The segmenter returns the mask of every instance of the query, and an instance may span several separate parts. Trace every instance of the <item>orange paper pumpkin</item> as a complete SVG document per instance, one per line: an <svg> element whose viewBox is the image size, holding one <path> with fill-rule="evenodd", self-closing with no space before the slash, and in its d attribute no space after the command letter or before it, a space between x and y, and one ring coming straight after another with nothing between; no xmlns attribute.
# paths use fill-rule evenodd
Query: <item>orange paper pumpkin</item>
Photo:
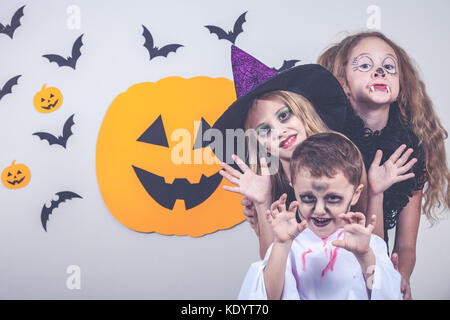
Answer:
<svg viewBox="0 0 450 320"><path fill-rule="evenodd" d="M63 101L63 97L60 90L55 87L46 87L46 84L44 84L41 90L34 95L33 102L36 110L42 113L47 113L52 112L58 109L61 105Z"/></svg>
<svg viewBox="0 0 450 320"><path fill-rule="evenodd" d="M10 166L4 169L1 176L1 180L3 184L6 188L13 189L17 189L25 187L29 182L31 178L31 174L29 169L26 165L22 164L16 164L14 160Z"/></svg>
<svg viewBox="0 0 450 320"><path fill-rule="evenodd" d="M233 81L223 78L196 77L189 79L178 77L169 77L154 83L149 82L137 84L115 98L108 110L101 126L97 142L96 159L97 178L103 199L111 214L122 224L136 231L145 232L155 232L168 235L189 235L195 237L223 229L229 228L243 221L244 217L240 203L241 196L221 189L225 181L219 173L220 167L219 162L208 146L196 145L199 126L201 122L203 131L214 123L236 97Z"/></svg>

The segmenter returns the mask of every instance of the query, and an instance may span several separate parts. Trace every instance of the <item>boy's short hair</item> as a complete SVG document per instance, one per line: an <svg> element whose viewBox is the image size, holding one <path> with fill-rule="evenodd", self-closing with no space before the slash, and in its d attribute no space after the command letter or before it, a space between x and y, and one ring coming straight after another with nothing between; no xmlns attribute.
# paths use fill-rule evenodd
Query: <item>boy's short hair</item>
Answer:
<svg viewBox="0 0 450 320"><path fill-rule="evenodd" d="M297 146L293 153L290 163L291 183L294 184L296 177L300 170L308 170L312 177L319 177L326 176L331 178L341 171L351 184L357 187L360 183L363 171L363 159L359 150L348 138L341 134L336 132L320 133L309 136L307 139Z"/></svg>

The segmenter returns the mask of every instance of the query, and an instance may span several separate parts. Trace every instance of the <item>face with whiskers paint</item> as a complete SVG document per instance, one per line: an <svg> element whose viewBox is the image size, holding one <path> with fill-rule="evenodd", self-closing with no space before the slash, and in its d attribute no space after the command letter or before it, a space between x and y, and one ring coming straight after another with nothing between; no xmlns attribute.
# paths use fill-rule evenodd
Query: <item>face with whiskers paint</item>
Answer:
<svg viewBox="0 0 450 320"><path fill-rule="evenodd" d="M390 104L396 100L398 96L400 88L399 81L398 59L393 49L383 40L376 37L369 37L361 40L349 53L345 70L346 76L344 87L350 101L354 107L362 106L375 107Z"/></svg>
<svg viewBox="0 0 450 320"><path fill-rule="evenodd" d="M350 209L350 207L356 204L362 191L363 185L353 186L340 170L331 178L326 176L318 177L313 177L307 169L300 169L296 176L293 186L297 200L299 204L298 209L299 214L302 220L306 220L310 229L321 238L325 238L331 235L339 228L343 226L342 221L338 216L343 213L347 213Z"/></svg>

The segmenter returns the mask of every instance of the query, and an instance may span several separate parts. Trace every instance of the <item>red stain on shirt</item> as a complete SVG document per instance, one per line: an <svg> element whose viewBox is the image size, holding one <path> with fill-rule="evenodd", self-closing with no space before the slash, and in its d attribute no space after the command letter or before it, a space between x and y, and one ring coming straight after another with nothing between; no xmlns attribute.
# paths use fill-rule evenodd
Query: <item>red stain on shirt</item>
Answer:
<svg viewBox="0 0 450 320"><path fill-rule="evenodd" d="M301 257L302 259L302 270L305 271L306 269L306 264L305 257L306 259L306 254L310 253L313 251L310 249L302 253Z"/></svg>
<svg viewBox="0 0 450 320"><path fill-rule="evenodd" d="M339 247L335 247L333 251L333 248L330 252L330 259L328 263L322 271L321 276L324 277L328 271L333 271L335 263L336 263L337 255ZM344 232L344 230L342 230L338 235L336 239L340 239L339 238Z"/></svg>

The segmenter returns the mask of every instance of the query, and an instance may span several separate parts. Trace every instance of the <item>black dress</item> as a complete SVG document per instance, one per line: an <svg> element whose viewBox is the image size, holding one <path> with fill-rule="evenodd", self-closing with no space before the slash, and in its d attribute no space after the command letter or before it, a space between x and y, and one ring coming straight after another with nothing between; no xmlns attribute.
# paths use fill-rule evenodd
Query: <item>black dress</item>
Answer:
<svg viewBox="0 0 450 320"><path fill-rule="evenodd" d="M366 170L368 170L373 160L377 150L381 149L383 153L381 165L387 160L400 145L406 144L408 149L413 147L414 151L410 158L411 160L414 156L418 160L410 171L415 172L415 177L413 178L393 185L384 192L383 208L384 220L384 235L386 243L388 244L388 236L387 231L396 226L398 220L398 216L402 210L408 203L413 191L422 190L426 179L425 163L423 149L417 145L419 141L417 137L409 127L406 120L402 117L397 102L390 105L388 124L380 131L374 131L365 127L362 119L356 115L352 108L349 108L343 133L357 145L363 156Z"/></svg>

